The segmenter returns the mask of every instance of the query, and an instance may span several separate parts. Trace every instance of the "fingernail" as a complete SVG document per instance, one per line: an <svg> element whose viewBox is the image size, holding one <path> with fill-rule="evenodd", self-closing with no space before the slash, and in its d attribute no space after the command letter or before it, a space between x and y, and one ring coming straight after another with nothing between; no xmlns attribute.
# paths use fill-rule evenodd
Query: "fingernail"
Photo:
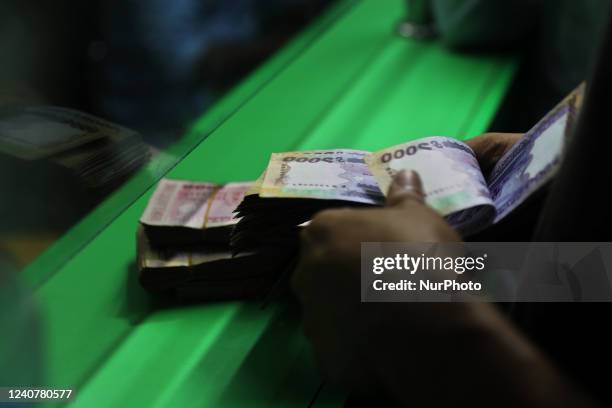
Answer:
<svg viewBox="0 0 612 408"><path fill-rule="evenodd" d="M416 180L417 174L412 170L402 170L396 174L394 180L400 187L407 188L413 187L415 185L417 178Z"/></svg>

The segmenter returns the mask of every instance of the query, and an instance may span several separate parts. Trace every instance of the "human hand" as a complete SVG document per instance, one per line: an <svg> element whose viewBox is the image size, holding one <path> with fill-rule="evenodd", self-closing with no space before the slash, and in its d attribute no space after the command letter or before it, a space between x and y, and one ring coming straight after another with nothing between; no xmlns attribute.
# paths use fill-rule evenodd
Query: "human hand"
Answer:
<svg viewBox="0 0 612 408"><path fill-rule="evenodd" d="M324 378L348 389L363 392L383 390L401 403L436 405L440 404L483 403L499 406L539 406L543 401L554 407L554 398L584 402L539 353L490 303L361 303L360 242L442 242L459 241L459 236L437 213L424 204L419 176L412 172L401 174L395 178L388 195L388 206L381 209L347 209L322 211L303 232L300 258L291 284L303 308L303 325L305 334L312 344L315 358Z"/></svg>
<svg viewBox="0 0 612 408"><path fill-rule="evenodd" d="M503 155L511 149L514 144L524 135L520 133L487 133L464 141L475 153L481 168L485 174L491 170Z"/></svg>
<svg viewBox="0 0 612 408"><path fill-rule="evenodd" d="M424 204L424 196L419 176L414 172L400 172L391 185L385 208L369 209L341 209L327 210L319 213L303 231L300 259L292 280L293 288L303 307L304 330L314 347L316 360L325 377L351 388L355 386L362 388L366 386L369 368L364 367L364 361L358 358L361 345L355 341L363 330L367 331L368 321L362 318L363 305L360 301L360 266L361 242L452 242L461 240L459 236L438 213Z"/></svg>

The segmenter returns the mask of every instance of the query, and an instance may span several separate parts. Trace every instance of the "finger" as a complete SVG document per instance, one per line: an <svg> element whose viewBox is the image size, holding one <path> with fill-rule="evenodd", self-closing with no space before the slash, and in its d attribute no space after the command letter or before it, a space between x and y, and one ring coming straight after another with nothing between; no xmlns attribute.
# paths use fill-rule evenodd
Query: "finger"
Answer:
<svg viewBox="0 0 612 408"><path fill-rule="evenodd" d="M312 228L312 224L303 229L300 234L300 248L297 263L290 280L291 287L298 299L303 305L313 293L313 285L314 275L320 268L320 260L325 259L324 250L325 245L320 245L318 238L311 233Z"/></svg>
<svg viewBox="0 0 612 408"><path fill-rule="evenodd" d="M309 260L311 248L311 245L308 237L304 230L300 234L301 237L300 242L300 249L297 263L290 280L290 286L300 302L303 303L305 299L308 286L311 279L310 272L311 269Z"/></svg>
<svg viewBox="0 0 612 408"><path fill-rule="evenodd" d="M420 176L415 171L411 170L410 171L402 170L395 176L391 185L390 185L387 197L387 207L393 207L401 205L406 202L415 201L423 204L425 196Z"/></svg>
<svg viewBox="0 0 612 408"><path fill-rule="evenodd" d="M484 169L488 169L494 166L497 161L524 135L520 133L487 133L465 141L466 144L473 150L480 165Z"/></svg>
<svg viewBox="0 0 612 408"><path fill-rule="evenodd" d="M325 209L315 214L308 225L303 230L301 236L303 242L314 243L323 243L328 241L330 233L330 231L337 222L337 217L341 214L343 210L335 209Z"/></svg>

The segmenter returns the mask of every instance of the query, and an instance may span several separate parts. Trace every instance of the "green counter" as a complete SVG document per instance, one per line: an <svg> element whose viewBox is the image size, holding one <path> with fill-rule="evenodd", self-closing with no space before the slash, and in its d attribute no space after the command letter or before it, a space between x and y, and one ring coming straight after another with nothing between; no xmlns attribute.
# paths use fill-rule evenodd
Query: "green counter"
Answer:
<svg viewBox="0 0 612 408"><path fill-rule="evenodd" d="M507 58L452 53L435 42L419 43L397 37L392 30L405 12L403 0L342 1L200 119L180 143L163 153L46 252L23 273L24 283L32 288L42 314L42 364L45 386L76 388L75 407L308 406L341 406L344 397L328 386L322 389L306 343L300 333L296 309L278 302L263 308L257 303L218 303L179 308L160 308L137 286L135 264L135 229L156 181L161 177L222 182L255 179L266 165L270 152L341 147L372 150L428 135L446 135L464 139L484 132L495 113L516 68L516 61Z"/></svg>

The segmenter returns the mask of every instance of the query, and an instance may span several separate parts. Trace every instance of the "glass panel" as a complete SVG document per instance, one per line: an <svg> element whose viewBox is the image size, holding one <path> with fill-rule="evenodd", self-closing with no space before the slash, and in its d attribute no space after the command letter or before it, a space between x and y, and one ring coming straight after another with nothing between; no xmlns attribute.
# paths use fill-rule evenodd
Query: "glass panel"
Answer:
<svg viewBox="0 0 612 408"><path fill-rule="evenodd" d="M0 218L0 257L18 269L22 269L72 227L79 233L74 233L75 249L89 240L203 140L280 70L298 56L311 38L325 28L323 14L335 2L331 0L300 0L264 2L243 0L230 2L191 0L172 2L154 0L124 3L120 8L116 2L38 1L7 0L0 5L0 54L4 56L0 72ZM264 61L269 62L253 74ZM288 43L281 53L275 52Z"/></svg>

